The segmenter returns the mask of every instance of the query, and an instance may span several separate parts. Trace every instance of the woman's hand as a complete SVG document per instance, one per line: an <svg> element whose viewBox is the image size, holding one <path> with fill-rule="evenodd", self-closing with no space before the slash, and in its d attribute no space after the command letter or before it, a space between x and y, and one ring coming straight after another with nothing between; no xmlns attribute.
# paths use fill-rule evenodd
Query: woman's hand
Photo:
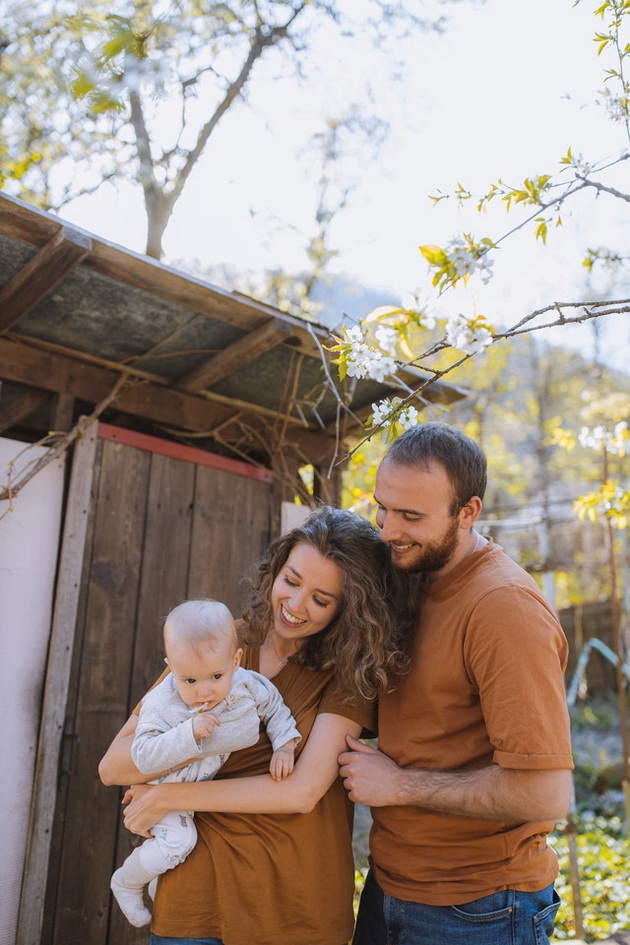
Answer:
<svg viewBox="0 0 630 945"><path fill-rule="evenodd" d="M151 837L150 828L154 826L170 808L163 803L161 785L132 785L125 793L122 802L125 806L123 817L124 825L130 832L145 837Z"/></svg>

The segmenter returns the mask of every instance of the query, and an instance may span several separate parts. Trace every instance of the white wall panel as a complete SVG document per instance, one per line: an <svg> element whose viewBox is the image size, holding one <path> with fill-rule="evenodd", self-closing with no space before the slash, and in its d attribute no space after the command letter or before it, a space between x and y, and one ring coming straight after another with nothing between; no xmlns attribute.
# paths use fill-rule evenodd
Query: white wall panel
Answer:
<svg viewBox="0 0 630 945"><path fill-rule="evenodd" d="M28 825L47 650L51 623L55 573L60 535L63 488L63 461L55 460L37 473L12 502L12 510L3 516L9 504L0 500L0 577L0 727L1 737L0 790L0 835L2 839L2 855L0 859L0 945L14 945ZM6 484L8 464L14 460L18 469L29 459L38 460L43 448L32 448L20 458L27 445L16 441L0 438L0 489Z"/></svg>

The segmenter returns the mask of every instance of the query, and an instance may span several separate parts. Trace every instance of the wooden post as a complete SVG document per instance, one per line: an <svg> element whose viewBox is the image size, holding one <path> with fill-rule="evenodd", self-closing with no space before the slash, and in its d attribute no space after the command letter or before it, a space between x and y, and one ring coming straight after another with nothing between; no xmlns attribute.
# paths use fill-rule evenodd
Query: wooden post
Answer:
<svg viewBox="0 0 630 945"><path fill-rule="evenodd" d="M97 436L97 424L93 423L75 445L62 545L41 719L32 806L19 912L16 945L39 945L40 941L57 786L59 760L68 692L71 662L80 590Z"/></svg>

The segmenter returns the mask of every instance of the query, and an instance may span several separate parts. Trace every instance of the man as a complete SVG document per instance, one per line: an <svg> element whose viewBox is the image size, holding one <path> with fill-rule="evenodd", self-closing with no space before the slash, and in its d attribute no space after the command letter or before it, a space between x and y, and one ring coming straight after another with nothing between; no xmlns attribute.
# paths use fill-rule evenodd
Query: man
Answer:
<svg viewBox="0 0 630 945"><path fill-rule="evenodd" d="M379 698L379 751L348 737L349 750L340 756L341 773L351 800L372 806L371 867L361 901L353 945L542 945L548 941L559 900L553 888L558 863L546 837L570 805L572 756L563 676L568 646L556 617L531 578L496 545L474 532L486 485L486 461L481 449L456 427L431 421L406 432L392 444L378 471L376 482L377 523L397 568L417 577L409 580L418 595L419 623L410 647L411 668Z"/></svg>

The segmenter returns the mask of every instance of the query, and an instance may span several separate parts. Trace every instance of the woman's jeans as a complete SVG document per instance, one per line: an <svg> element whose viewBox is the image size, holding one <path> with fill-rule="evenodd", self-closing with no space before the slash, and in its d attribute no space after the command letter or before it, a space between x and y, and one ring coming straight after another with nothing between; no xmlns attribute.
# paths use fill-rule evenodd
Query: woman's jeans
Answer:
<svg viewBox="0 0 630 945"><path fill-rule="evenodd" d="M409 902L384 895L370 871L361 898L353 945L548 945L560 900L552 885L538 892L530 893L506 890L457 906L432 906Z"/></svg>

